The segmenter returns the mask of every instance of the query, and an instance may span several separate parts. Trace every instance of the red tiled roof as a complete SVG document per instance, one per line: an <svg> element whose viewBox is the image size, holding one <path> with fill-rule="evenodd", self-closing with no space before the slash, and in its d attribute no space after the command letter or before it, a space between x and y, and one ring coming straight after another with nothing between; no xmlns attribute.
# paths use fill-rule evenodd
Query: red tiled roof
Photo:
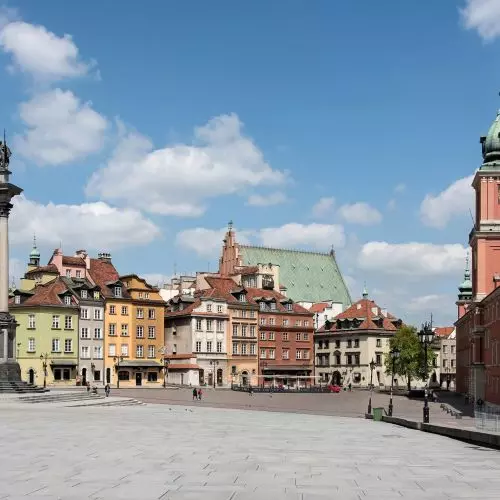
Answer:
<svg viewBox="0 0 500 500"><path fill-rule="evenodd" d="M324 312L324 311L328 306L329 308L329 304L325 303L314 303L309 310L314 313Z"/></svg>
<svg viewBox="0 0 500 500"><path fill-rule="evenodd" d="M237 268L233 274L236 275L249 275L257 273L259 269L258 266L247 266L243 267Z"/></svg>
<svg viewBox="0 0 500 500"><path fill-rule="evenodd" d="M455 328L451 326L452 327L436 327L434 330L435 335L441 337L447 337L453 332Z"/></svg>
<svg viewBox="0 0 500 500"><path fill-rule="evenodd" d="M80 257L64 256L63 255L62 260L63 265L78 266L85 267L86 265L85 260Z"/></svg>
<svg viewBox="0 0 500 500"><path fill-rule="evenodd" d="M195 308L199 306L202 303L199 299L185 307L181 310L172 311L168 311L168 305L167 307L167 311L165 311L164 315L165 319L172 317L178 316L182 316L191 314Z"/></svg>
<svg viewBox="0 0 500 500"><path fill-rule="evenodd" d="M59 294L69 289L68 288L60 277L46 284L42 284L38 285L32 290L33 294L23 301L19 306L63 306L65 305ZM15 308L15 305L12 298L11 303Z"/></svg>
<svg viewBox="0 0 500 500"><path fill-rule="evenodd" d="M336 331L343 331L347 330L351 331L384 329L382 330L395 331L399 328L393 322L400 321L396 317L389 313L383 314L381 309L374 301L367 299L361 299L353 304L343 312L338 315L332 320L330 329L328 331L324 326L318 330L319 332ZM357 319L361 320L360 325L355 328L349 328L337 322L344 319ZM382 318L382 327L378 326L374 321L377 318ZM372 310L376 308L375 312Z"/></svg>
<svg viewBox="0 0 500 500"><path fill-rule="evenodd" d="M45 266L40 266L36 268L25 273L25 275L29 275L37 273L54 273L59 275L59 272L57 268L54 264L50 264Z"/></svg>
<svg viewBox="0 0 500 500"><path fill-rule="evenodd" d="M106 283L114 282L119 280L119 274L111 262L100 259L90 259L90 268L89 273L93 282L101 288L102 294L106 297L114 297L114 295ZM122 292L123 298L131 298L124 286Z"/></svg>
<svg viewBox="0 0 500 500"><path fill-rule="evenodd" d="M192 364L185 363L181 364L170 364L168 369L170 370L168 371L177 370L199 370L200 366L196 364Z"/></svg>

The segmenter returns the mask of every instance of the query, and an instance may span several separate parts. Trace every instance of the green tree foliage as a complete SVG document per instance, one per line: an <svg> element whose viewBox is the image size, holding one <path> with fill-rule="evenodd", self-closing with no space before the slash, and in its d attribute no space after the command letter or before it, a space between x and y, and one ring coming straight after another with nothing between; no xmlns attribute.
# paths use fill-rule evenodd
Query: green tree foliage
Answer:
<svg viewBox="0 0 500 500"><path fill-rule="evenodd" d="M425 360L424 348L421 344L418 337L416 328L412 326L403 326L397 331L395 335L390 341L390 350L397 348L400 353L399 358L396 359L394 367L395 374L406 378L409 391L411 389L411 380L425 380ZM432 372L434 362L436 355L430 344L427 349L427 371L428 377ZM386 374L392 374L392 355L387 355L384 362Z"/></svg>

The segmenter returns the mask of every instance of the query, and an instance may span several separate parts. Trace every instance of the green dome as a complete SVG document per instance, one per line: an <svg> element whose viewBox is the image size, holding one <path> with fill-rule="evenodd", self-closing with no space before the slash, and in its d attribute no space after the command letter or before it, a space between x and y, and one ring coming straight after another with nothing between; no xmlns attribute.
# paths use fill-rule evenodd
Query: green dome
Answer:
<svg viewBox="0 0 500 500"><path fill-rule="evenodd" d="M497 114L496 118L490 127L487 136L481 138L483 159L484 159L484 163L488 163L495 162L500 160L500 110Z"/></svg>
<svg viewBox="0 0 500 500"><path fill-rule="evenodd" d="M30 258L40 258L40 253L36 247L34 247L30 253Z"/></svg>

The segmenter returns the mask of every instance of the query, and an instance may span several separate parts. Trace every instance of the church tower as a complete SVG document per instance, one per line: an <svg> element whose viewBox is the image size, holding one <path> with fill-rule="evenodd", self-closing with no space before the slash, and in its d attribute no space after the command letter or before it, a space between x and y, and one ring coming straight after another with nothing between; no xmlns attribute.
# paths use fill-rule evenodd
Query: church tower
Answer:
<svg viewBox="0 0 500 500"><path fill-rule="evenodd" d="M494 290L500 282L500 110L486 135L479 139L482 146L483 163L475 175L472 185L475 191L475 215L474 226L469 236L469 241L472 251L472 295L474 301L479 301Z"/></svg>
<svg viewBox="0 0 500 500"><path fill-rule="evenodd" d="M33 247L30 253L30 256L28 266L28 271L30 271L40 266L40 253L36 245L36 236L34 236L33 239Z"/></svg>
<svg viewBox="0 0 500 500"><path fill-rule="evenodd" d="M473 296L471 276L469 266L469 257L467 254L466 261L466 265L464 275L464 280L459 287L459 291L458 298L456 304L458 308L458 320L467 312L469 305L472 301Z"/></svg>

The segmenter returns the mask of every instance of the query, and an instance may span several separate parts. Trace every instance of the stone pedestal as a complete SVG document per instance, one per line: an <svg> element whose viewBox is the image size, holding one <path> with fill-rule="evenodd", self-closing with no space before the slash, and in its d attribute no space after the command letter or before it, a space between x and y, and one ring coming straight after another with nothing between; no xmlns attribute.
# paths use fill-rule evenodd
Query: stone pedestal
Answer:
<svg viewBox="0 0 500 500"><path fill-rule="evenodd" d="M8 313L0 312L0 382L21 382L21 373L19 364L16 361L16 353L15 348L16 330L17 324L14 318Z"/></svg>

